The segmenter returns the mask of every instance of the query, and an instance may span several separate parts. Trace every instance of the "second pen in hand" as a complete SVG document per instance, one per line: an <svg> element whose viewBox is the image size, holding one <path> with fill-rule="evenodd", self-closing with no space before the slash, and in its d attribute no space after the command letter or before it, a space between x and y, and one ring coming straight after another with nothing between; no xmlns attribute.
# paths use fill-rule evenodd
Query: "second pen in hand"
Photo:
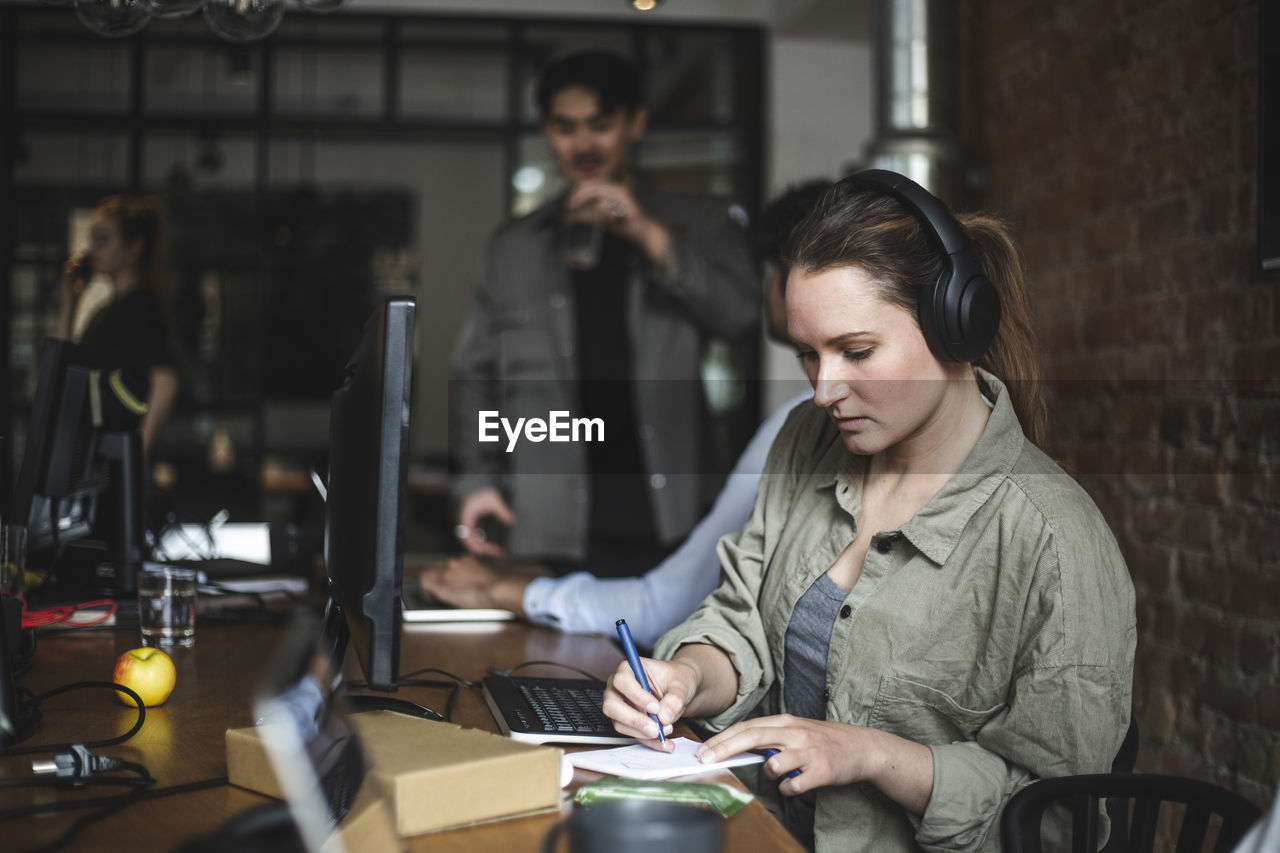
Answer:
<svg viewBox="0 0 1280 853"><path fill-rule="evenodd" d="M625 619L619 619L616 623L616 628L629 664L638 682L643 689L651 694L653 692L641 663L635 644ZM660 743L665 743L664 726L657 715L652 713L648 715L658 726L658 739Z"/></svg>

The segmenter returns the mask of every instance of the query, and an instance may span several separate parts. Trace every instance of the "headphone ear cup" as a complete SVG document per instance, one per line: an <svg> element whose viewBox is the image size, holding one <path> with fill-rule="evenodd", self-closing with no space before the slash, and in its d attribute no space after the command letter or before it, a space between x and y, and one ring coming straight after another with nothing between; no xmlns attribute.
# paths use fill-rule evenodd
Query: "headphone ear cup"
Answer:
<svg viewBox="0 0 1280 853"><path fill-rule="evenodd" d="M939 280L923 288L918 299L918 316L920 329L931 352L941 361L956 361L951 344L954 337L952 328L953 324L948 322L948 313L946 303L946 294L950 278L950 271L944 271Z"/></svg>
<svg viewBox="0 0 1280 853"><path fill-rule="evenodd" d="M980 359L993 342L999 326L1002 312L998 291L985 275L977 273L962 279L951 278L940 298L939 313L943 319L944 343L948 358L953 361L973 363Z"/></svg>
<svg viewBox="0 0 1280 853"><path fill-rule="evenodd" d="M919 324L930 350L939 360L973 363L983 355L994 340L1002 314L999 293L978 265L969 250L969 242L963 230L939 200L922 187L903 175L885 170L871 169L856 173L844 179L856 187L868 187L887 194L896 199L916 217L946 260L947 266L937 281L921 290L918 301Z"/></svg>
<svg viewBox="0 0 1280 853"><path fill-rule="evenodd" d="M964 361L971 362L977 361L990 347L996 336L1002 316L1002 306L998 291L985 275L977 275L967 284L961 300L960 320L962 336L967 346L973 350L965 356Z"/></svg>

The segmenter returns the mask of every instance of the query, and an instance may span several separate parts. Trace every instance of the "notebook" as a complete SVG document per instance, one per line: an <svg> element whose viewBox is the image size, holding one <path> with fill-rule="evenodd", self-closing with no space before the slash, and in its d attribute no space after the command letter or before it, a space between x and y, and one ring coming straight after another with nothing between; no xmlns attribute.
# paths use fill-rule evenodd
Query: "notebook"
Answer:
<svg viewBox="0 0 1280 853"><path fill-rule="evenodd" d="M717 762L703 764L695 754L701 744L687 738L671 738L674 750L668 753L639 744L611 749L573 753L567 757L574 767L632 779L652 781L709 773L722 769L763 762L764 757L756 753L742 753Z"/></svg>

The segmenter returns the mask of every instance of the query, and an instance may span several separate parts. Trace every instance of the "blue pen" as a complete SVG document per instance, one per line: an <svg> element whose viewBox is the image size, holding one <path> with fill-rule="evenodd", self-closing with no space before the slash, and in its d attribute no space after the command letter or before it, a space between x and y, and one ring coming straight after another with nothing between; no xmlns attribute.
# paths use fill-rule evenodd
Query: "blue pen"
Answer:
<svg viewBox="0 0 1280 853"><path fill-rule="evenodd" d="M779 750L775 748L766 748L761 751L766 760L779 753ZM798 769L793 769L785 774L787 778L797 778L802 772Z"/></svg>
<svg viewBox="0 0 1280 853"><path fill-rule="evenodd" d="M638 682L647 692L653 693L640 661L636 647L625 619L619 619L616 623L616 628L628 661ZM663 725L656 714L647 715L658 725L658 738L661 743L665 743L665 737L663 731Z"/></svg>

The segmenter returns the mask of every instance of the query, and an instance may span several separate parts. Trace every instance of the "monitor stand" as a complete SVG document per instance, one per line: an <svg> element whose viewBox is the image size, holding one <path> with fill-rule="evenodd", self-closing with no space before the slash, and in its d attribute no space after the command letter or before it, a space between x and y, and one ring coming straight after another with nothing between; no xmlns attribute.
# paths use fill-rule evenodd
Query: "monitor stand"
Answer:
<svg viewBox="0 0 1280 853"><path fill-rule="evenodd" d="M22 601L14 596L0 597L0 749L23 738L39 717L36 707L23 699L16 689L14 674L18 666L22 632L21 621Z"/></svg>
<svg viewBox="0 0 1280 853"><path fill-rule="evenodd" d="M133 594L137 589L137 576L146 557L144 533L143 457L139 431L104 431L99 438L98 453L107 461L109 486L103 532L106 543L106 560L95 567L95 578L113 595Z"/></svg>

